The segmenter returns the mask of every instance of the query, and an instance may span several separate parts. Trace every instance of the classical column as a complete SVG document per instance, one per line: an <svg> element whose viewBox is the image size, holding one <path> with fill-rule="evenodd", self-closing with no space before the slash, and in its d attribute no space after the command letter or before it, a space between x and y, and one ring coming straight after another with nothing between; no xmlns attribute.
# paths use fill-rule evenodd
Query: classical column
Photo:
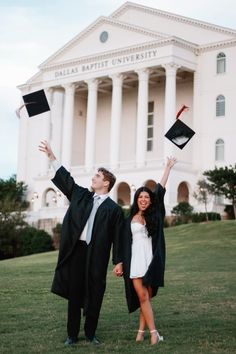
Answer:
<svg viewBox="0 0 236 354"><path fill-rule="evenodd" d="M123 75L121 74L116 74L111 76L113 85L112 90L112 98L111 119L110 142L110 164L111 168L117 168L118 166L119 159L120 137L121 113L122 115L122 89Z"/></svg>
<svg viewBox="0 0 236 354"><path fill-rule="evenodd" d="M200 129L199 124L200 120L199 118L202 113L201 110L200 94L199 90L200 90L199 74L196 70L194 73L193 94L193 130L195 131L199 131L200 133ZM202 154L201 147L202 145L199 139L199 135L201 136L201 134L196 135L195 135L192 143L193 145L193 168L195 169L199 169L199 163L201 160L201 152Z"/></svg>
<svg viewBox="0 0 236 354"><path fill-rule="evenodd" d="M137 119L136 142L136 167L143 167L145 164L146 153L147 137L147 126L148 104L148 88L149 70L147 69L137 70L139 81L138 92L138 96Z"/></svg>
<svg viewBox="0 0 236 354"><path fill-rule="evenodd" d="M53 101L51 109L51 122L50 137L50 141L53 148L54 153L58 160L59 161L61 162L62 156L62 141L63 121L63 117L64 95L64 90L62 87L53 89Z"/></svg>
<svg viewBox="0 0 236 354"><path fill-rule="evenodd" d="M65 102L64 106L63 125L62 147L62 165L63 165L69 169L71 168L72 146L73 129L74 109L74 104L75 84L71 83L64 86L65 92Z"/></svg>
<svg viewBox="0 0 236 354"><path fill-rule="evenodd" d="M91 171L94 165L95 159L95 139L96 127L97 105L97 98L98 80L96 79L92 79L87 81L88 89L87 111L86 132L85 155L85 167L87 171Z"/></svg>
<svg viewBox="0 0 236 354"><path fill-rule="evenodd" d="M175 121L176 111L176 73L179 66L174 63L169 63L162 66L165 68L166 73L165 94L165 98L164 129L164 134L166 133ZM168 139L164 138L164 156L162 157L166 158L167 156L171 156L173 152L173 149L172 144Z"/></svg>
<svg viewBox="0 0 236 354"><path fill-rule="evenodd" d="M42 134L42 139L48 141L46 142L50 142L51 134L51 124L52 108L53 92L53 88L47 88L45 89L44 90L49 104L50 110L50 111L44 113L42 119L42 128L41 126ZM49 161L46 155L41 153L40 156L40 175L47 175L49 167Z"/></svg>

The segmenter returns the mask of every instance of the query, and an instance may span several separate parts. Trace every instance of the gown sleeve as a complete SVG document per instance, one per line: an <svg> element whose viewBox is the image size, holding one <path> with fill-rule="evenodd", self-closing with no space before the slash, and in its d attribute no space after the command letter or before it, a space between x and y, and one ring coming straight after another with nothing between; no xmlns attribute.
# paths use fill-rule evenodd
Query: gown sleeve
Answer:
<svg viewBox="0 0 236 354"><path fill-rule="evenodd" d="M123 261L122 236L123 229L124 225L124 216L122 211L121 208L119 208L116 213L116 215L114 219L114 229L113 227L114 233L113 240L112 257L112 261L114 265L115 265Z"/></svg>
<svg viewBox="0 0 236 354"><path fill-rule="evenodd" d="M78 191L80 195L82 193L87 189L77 185L74 180L70 173L62 166L56 171L56 173L52 181L61 192L67 197L70 202L72 197L72 196L75 190L77 190L77 197L78 195Z"/></svg>
<svg viewBox="0 0 236 354"><path fill-rule="evenodd" d="M166 189L159 183L158 182L156 188L154 192L158 208L163 219L165 216L165 210L164 201L164 197L166 190Z"/></svg>

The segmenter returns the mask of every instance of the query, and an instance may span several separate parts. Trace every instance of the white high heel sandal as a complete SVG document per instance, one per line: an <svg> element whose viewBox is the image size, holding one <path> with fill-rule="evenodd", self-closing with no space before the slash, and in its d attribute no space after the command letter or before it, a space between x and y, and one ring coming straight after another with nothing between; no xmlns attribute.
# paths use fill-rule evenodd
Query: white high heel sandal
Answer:
<svg viewBox="0 0 236 354"><path fill-rule="evenodd" d="M159 343L159 342L164 340L162 335L161 337L157 330L152 330L151 332L150 330L151 338L151 345L155 345L155 344ZM155 337L153 336L155 335ZM154 340L153 338L154 337Z"/></svg>
<svg viewBox="0 0 236 354"><path fill-rule="evenodd" d="M138 332L136 338L136 342L142 342L144 339L144 335L145 331L143 330L138 330Z"/></svg>

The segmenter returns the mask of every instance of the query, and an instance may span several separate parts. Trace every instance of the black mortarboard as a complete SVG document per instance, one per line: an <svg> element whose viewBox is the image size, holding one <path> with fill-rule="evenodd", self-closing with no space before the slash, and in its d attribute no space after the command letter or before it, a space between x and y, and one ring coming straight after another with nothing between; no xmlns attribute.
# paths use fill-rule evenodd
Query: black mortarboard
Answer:
<svg viewBox="0 0 236 354"><path fill-rule="evenodd" d="M180 120L178 118L183 111L184 110L189 107L183 106L176 116L177 120L176 121L168 131L165 135L171 142L181 149L186 145L195 133L194 131Z"/></svg>
<svg viewBox="0 0 236 354"><path fill-rule="evenodd" d="M176 120L176 121L165 135L168 139L178 147L181 149L185 146L195 133L195 132L180 120Z"/></svg>
<svg viewBox="0 0 236 354"><path fill-rule="evenodd" d="M43 90L36 91L29 94L23 96L23 99L24 103L16 112L17 116L20 117L20 110L25 106L29 116L30 117L49 111L50 109L44 90L42 89Z"/></svg>

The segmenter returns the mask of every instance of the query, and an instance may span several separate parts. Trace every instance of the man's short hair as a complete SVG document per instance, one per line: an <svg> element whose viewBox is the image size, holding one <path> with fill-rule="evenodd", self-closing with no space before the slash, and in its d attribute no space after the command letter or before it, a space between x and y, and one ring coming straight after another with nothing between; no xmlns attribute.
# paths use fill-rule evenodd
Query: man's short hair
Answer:
<svg viewBox="0 0 236 354"><path fill-rule="evenodd" d="M109 181L108 192L111 190L115 183L116 182L116 178L114 174L106 169L107 168L101 167L99 169L98 167L98 172L102 172L102 173L104 177L104 181Z"/></svg>

